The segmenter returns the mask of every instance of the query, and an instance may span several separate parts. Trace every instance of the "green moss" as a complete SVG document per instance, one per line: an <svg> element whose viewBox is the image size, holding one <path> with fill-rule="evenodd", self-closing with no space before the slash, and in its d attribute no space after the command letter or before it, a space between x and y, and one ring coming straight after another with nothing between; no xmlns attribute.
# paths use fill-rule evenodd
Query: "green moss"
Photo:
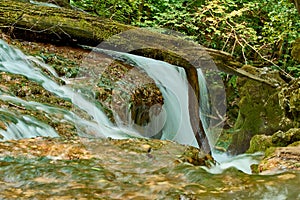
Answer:
<svg viewBox="0 0 300 200"><path fill-rule="evenodd" d="M259 173L259 165L257 164L253 164L250 166L251 168L252 173L256 173L255 174Z"/></svg>
<svg viewBox="0 0 300 200"><path fill-rule="evenodd" d="M300 146L300 141L298 141L293 143L287 146L291 147L295 147Z"/></svg>
<svg viewBox="0 0 300 200"><path fill-rule="evenodd" d="M250 142L250 146L248 150L247 149L247 153L262 152L263 152L268 148L273 146L272 139L272 137L271 136L261 135L256 135L254 136L253 136Z"/></svg>
<svg viewBox="0 0 300 200"><path fill-rule="evenodd" d="M229 151L234 154L246 152L245 151L249 148L251 139L254 135L259 134L264 134L269 135L273 134L276 130L286 130L291 127L291 125L282 123L282 119L284 118L284 110L279 106L278 90L266 84L245 78L238 78L237 84L239 92L241 98L238 104L239 108L240 108L239 112L238 117L234 126L234 134L233 138L232 143L229 148ZM247 71L255 74L259 72L263 74L263 70L252 67L247 66ZM270 79L278 79L277 74L271 75Z"/></svg>
<svg viewBox="0 0 300 200"><path fill-rule="evenodd" d="M300 129L298 128L293 128L287 131L288 132L279 131L272 135L272 142L277 146L283 146L283 147L298 141L300 141Z"/></svg>
<svg viewBox="0 0 300 200"><path fill-rule="evenodd" d="M268 157L274 153L276 149L276 147L270 147L266 149L265 153L265 157Z"/></svg>

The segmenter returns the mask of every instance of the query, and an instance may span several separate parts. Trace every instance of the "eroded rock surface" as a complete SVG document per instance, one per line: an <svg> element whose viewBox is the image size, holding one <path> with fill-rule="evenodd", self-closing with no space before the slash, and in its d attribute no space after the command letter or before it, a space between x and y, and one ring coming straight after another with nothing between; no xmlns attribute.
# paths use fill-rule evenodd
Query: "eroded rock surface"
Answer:
<svg viewBox="0 0 300 200"><path fill-rule="evenodd" d="M267 174L268 173L276 173L289 170L300 170L300 144L296 145L298 146L282 147L278 147L270 149L268 150L273 152L274 153L270 153L258 166L259 172Z"/></svg>

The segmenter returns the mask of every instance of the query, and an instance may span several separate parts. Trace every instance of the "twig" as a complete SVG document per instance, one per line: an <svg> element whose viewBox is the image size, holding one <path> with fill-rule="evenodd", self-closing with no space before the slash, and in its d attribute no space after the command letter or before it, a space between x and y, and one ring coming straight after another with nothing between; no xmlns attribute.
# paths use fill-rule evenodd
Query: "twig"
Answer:
<svg viewBox="0 0 300 200"><path fill-rule="evenodd" d="M22 107L10 102L7 103L12 106L13 106L22 110L26 110L26 108Z"/></svg>
<svg viewBox="0 0 300 200"><path fill-rule="evenodd" d="M236 41L242 48L242 54L245 61L245 64L247 64L247 58L246 58L244 49L245 49L244 45L239 41L239 37L237 35L235 30L231 24L226 20L225 19L226 24L228 24L231 28L233 31L234 36L235 40L234 46L232 51L232 55L233 54L235 47Z"/></svg>
<svg viewBox="0 0 300 200"><path fill-rule="evenodd" d="M272 61L264 57L256 48L251 45L243 38L241 39L251 48L264 60L272 64L273 65L280 71L288 77L292 79L292 80L295 78L293 77L282 69L279 67L281 66L279 66Z"/></svg>

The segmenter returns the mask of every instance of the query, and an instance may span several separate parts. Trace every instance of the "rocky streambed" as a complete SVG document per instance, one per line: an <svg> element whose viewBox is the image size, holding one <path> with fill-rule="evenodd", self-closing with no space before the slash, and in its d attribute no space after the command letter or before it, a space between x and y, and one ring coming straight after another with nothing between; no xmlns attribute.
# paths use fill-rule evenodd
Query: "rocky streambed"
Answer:
<svg viewBox="0 0 300 200"><path fill-rule="evenodd" d="M17 123L15 117L24 115L34 117L56 131L60 136L55 138L41 137L25 139L0 141L0 198L4 198L69 199L76 197L82 199L199 199L252 198L269 198L279 197L291 199L299 199L298 186L300 177L299 152L299 129L295 128L290 132L290 128L299 127L299 89L297 80L279 89L262 86L247 80L241 79L241 87L248 84L253 90L258 87L265 87L269 90L266 94L249 95L247 88L242 88L246 98L239 103L240 108L238 121L235 125L234 131L240 130L240 136L244 136L251 129L262 134L248 134L252 137L241 138L236 135L236 144L245 145L242 141L247 141L250 148L246 160L252 159L252 153L259 152L266 152L264 156L254 156L257 161L252 167L253 174L244 173L237 168L238 164L246 163L244 158L236 160L232 158L222 163L215 163L214 159L193 147L181 145L175 142L152 139L129 139L121 140L78 137L78 130L75 123L64 120L65 111L75 110L68 99L61 98L49 92L35 82L23 76L5 72L1 72L0 131L6 131L10 128L9 124ZM122 89L129 99L124 99L133 103L132 108L146 108L156 104L164 104L161 94L153 82L140 71L134 71L130 66L115 62L111 62L107 57L103 57L101 61L110 63L96 88L93 97L101 102L108 108L106 113L113 122L113 116L110 110L115 83L129 71L131 72L126 78L126 84ZM43 71L62 86L76 80L78 84L85 81L84 77L88 75L89 70L79 73L79 68L83 66L90 70L89 64L93 65L88 58L89 52L79 48L69 47L60 47L30 42L13 40L2 34L2 38L43 62L50 64L55 70L59 77L64 77L63 81L52 75L48 69ZM148 121L149 113L143 111L141 117L137 123L142 124ZM132 93L132 85L143 85L148 83L147 88L141 88ZM122 104L123 98L115 98L114 105ZM49 114L48 109L53 107L58 108ZM244 105L247 104L256 105L250 109ZM116 111L122 113L122 109L120 105ZM254 115L250 111L258 107ZM40 110L41 105L48 106ZM87 113L78 113L83 117ZM132 113L133 118L138 114ZM217 173L213 169L218 167ZM220 140L226 138L222 136Z"/></svg>
<svg viewBox="0 0 300 200"><path fill-rule="evenodd" d="M234 168L229 168L219 173L211 173L208 169L214 165L211 157L203 155L198 149L192 147L180 145L173 142L150 139L130 139L124 140L75 138L66 139L58 138L44 138L24 139L13 141L0 142L0 188L1 192L0 197L6 199L58 199L71 199L75 197L79 199L208 199L243 198L253 197L262 198L273 198L280 196L294 199L298 198L298 181L300 177L299 173L291 171L275 175L262 176L248 175Z"/></svg>

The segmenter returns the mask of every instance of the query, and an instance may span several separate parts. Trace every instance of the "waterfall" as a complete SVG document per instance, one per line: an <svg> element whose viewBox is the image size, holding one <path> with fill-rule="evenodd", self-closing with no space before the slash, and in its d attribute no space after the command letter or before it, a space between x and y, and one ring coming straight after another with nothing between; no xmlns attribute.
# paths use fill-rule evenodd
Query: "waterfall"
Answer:
<svg viewBox="0 0 300 200"><path fill-rule="evenodd" d="M66 86L60 85L53 80L39 68L35 66L29 61L27 56L23 54L20 50L12 48L7 44L4 41L0 40L0 71L6 72L14 74L22 75L42 85L45 89L54 94L64 99L72 101L73 105L83 110L89 114L94 121L88 121L77 116L73 117L73 121L77 123L78 127L83 127L84 131L78 129L79 134L85 136L89 134L85 132L93 132L95 137L109 137L124 138L128 137L124 130L119 129L116 127L114 127L102 110L93 102L90 102L79 93L73 91L73 89ZM12 136L13 132L6 132L2 131L2 135L4 138L18 139L20 137L18 135ZM27 138L28 137L40 136L34 132L26 133ZM1 95L1 100L8 100L8 98L3 98L6 96ZM42 135L52 137L53 135L51 134L49 135ZM28 132L28 130L24 128L24 132ZM11 134L9 136L3 136L3 135ZM47 111L51 113L51 109ZM45 65L40 67L45 68Z"/></svg>
<svg viewBox="0 0 300 200"><path fill-rule="evenodd" d="M126 53L100 49L94 50L96 51L107 54L115 58L132 64L140 69L145 71L149 77L151 77L159 88L164 98L164 105L162 106L163 116L155 116L149 121L161 121L162 117L165 120L163 125L155 130L148 131L149 136L156 135L161 128L161 139L173 140L182 144L186 144L198 147L190 121L188 96L189 98L188 89L188 82L185 71L182 67L175 66L168 63ZM204 128L207 132L209 124L205 115L209 111L207 88L206 89L205 79L201 69L198 69L198 78L201 89L201 109L199 108L201 119L204 123ZM128 115L129 119L130 115Z"/></svg>
<svg viewBox="0 0 300 200"><path fill-rule="evenodd" d="M150 123L144 126L138 126L129 120L129 123L123 123L115 113L116 124L112 124L98 103L87 98L79 90L75 90L68 85L61 85L57 83L40 69L41 68L51 72L52 75L58 78L54 71L51 71L51 67L43 63L39 63L35 60L25 55L19 50L13 48L8 45L4 41L0 40L0 71L22 75L40 84L47 90L61 98L71 101L75 108L82 110L90 116L91 120L84 119L72 111L64 110L44 105L40 103L26 101L8 94L0 93L0 100L9 102L13 101L18 104L27 105L26 108L31 110L40 109L49 114L53 112L58 112L63 113L64 120L71 121L77 125L79 136L104 137L120 138L137 137L155 137L159 136L160 139L173 140L182 144L186 144L198 147L191 125L188 106L188 83L184 69L164 62L125 53L116 52L105 50L103 52L110 55L115 58L128 61L135 66L144 71L153 79L163 95L164 103L161 108L156 106L149 108L154 110L159 108L160 112L158 115L150 112ZM51 127L29 117L24 115L16 118L7 130L1 130L0 134L6 139L17 139L21 137L28 137L43 136L56 137L57 135ZM199 111L206 130L209 125L205 113L209 110L208 103L208 96L204 77L200 69L198 69L198 77L201 89L201 108ZM8 113L9 111L1 109L0 113ZM32 126L38 127L33 132ZM10 116L15 116L11 112ZM25 132L21 136L20 132Z"/></svg>

